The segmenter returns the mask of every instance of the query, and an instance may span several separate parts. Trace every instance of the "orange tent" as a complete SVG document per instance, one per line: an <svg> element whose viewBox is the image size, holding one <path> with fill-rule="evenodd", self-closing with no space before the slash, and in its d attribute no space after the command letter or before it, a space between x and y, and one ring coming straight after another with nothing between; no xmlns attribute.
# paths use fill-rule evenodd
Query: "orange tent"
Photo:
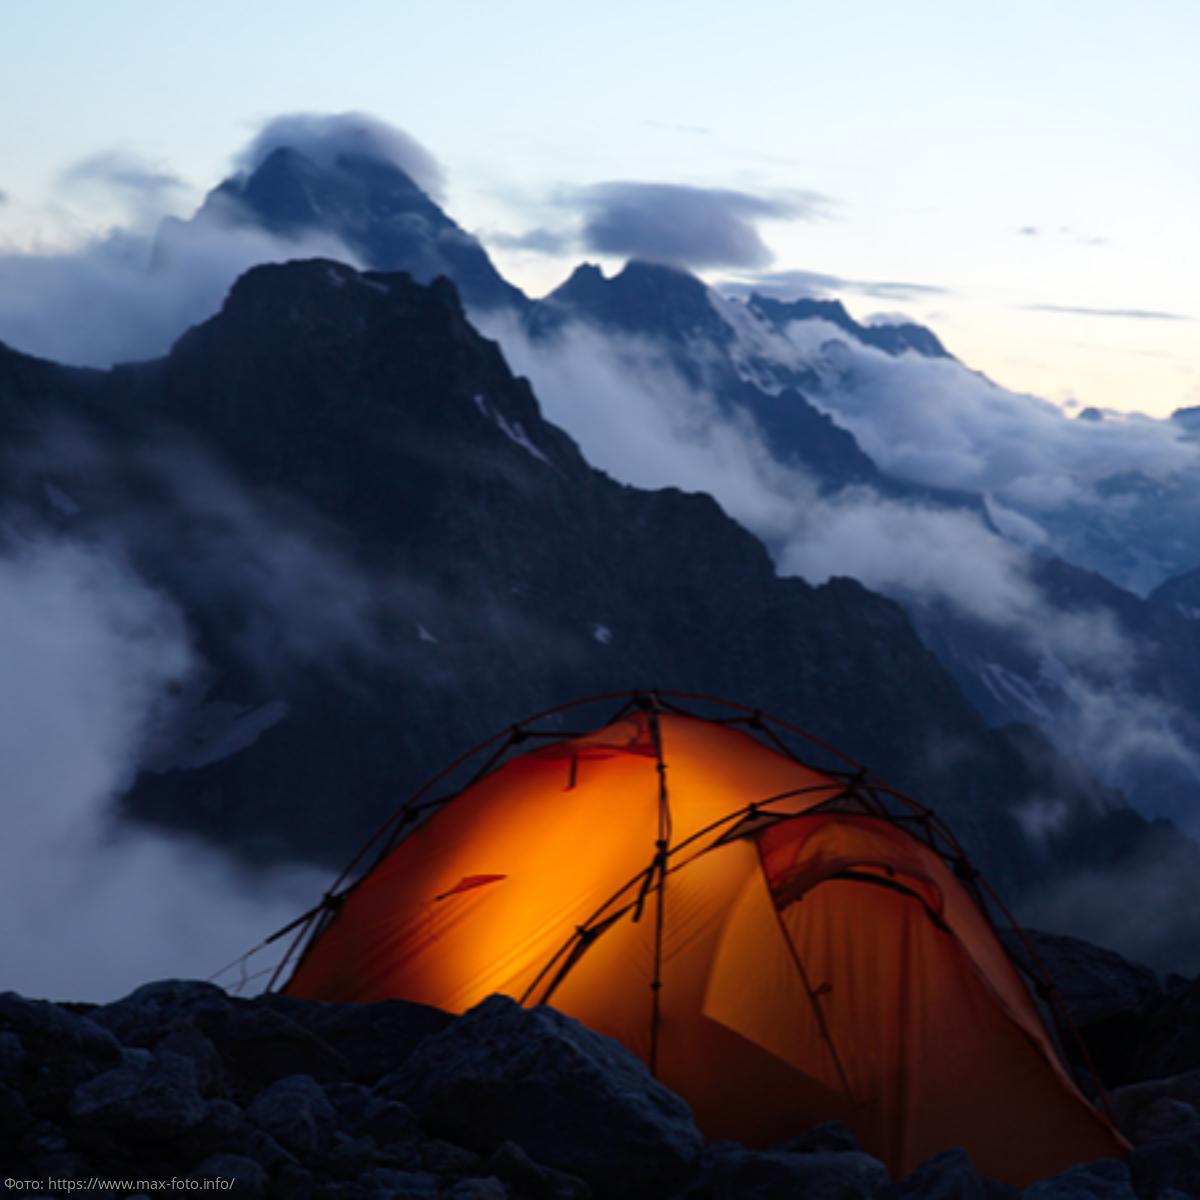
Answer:
<svg viewBox="0 0 1200 1200"><path fill-rule="evenodd" d="M517 727L490 766L447 803L408 805L374 867L322 909L286 993L327 1001L414 1000L460 1013L496 991L530 1004L547 1003L623 1043L690 1104L705 1135L766 1146L823 1119L845 1119L863 1146L902 1178L933 1152L963 1145L983 1173L1021 1186L1083 1160L1125 1155L1127 1146L1070 1081L1021 978L993 931L973 869L938 818L861 772L819 770L799 759L759 714L714 721L687 714L666 693L635 697L603 728L581 735L552 735ZM533 736L549 741L524 753L508 748Z"/></svg>

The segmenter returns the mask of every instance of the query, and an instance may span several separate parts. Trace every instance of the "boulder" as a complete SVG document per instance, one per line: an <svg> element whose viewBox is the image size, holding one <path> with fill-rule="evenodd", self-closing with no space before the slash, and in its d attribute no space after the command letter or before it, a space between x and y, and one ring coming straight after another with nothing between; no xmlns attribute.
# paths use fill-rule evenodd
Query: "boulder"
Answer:
<svg viewBox="0 0 1200 1200"><path fill-rule="evenodd" d="M1147 1010L1163 996L1157 977L1150 968L1130 962L1115 952L1072 937L1026 930L1027 937L1054 984L1073 1025L1081 1037L1100 1076L1112 1086L1141 1077L1137 1049L1141 1042ZM1031 958L1018 935L1011 928L999 931L1006 946L1017 962L1029 964ZM1081 1070L1085 1065L1072 1036L1063 1036L1063 1048ZM1090 1077L1082 1081L1089 1089L1094 1086Z"/></svg>
<svg viewBox="0 0 1200 1200"><path fill-rule="evenodd" d="M374 1200L439 1200L444 1194L437 1176L423 1171L410 1171L385 1168L378 1168L364 1174L359 1182L367 1189L367 1194Z"/></svg>
<svg viewBox="0 0 1200 1200"><path fill-rule="evenodd" d="M1153 1102L1141 1113L1135 1133L1135 1140L1140 1143L1167 1138L1189 1138L1200 1143L1200 1113L1194 1105L1168 1096L1163 1096Z"/></svg>
<svg viewBox="0 0 1200 1200"><path fill-rule="evenodd" d="M18 1034L10 1031L0 1032L0 1083L10 1083L16 1080L26 1056L24 1046Z"/></svg>
<svg viewBox="0 0 1200 1200"><path fill-rule="evenodd" d="M1141 1035L1137 1065L1139 1078L1148 1079L1175 1075L1200 1069L1200 978L1190 981L1177 979L1160 1002L1152 1006Z"/></svg>
<svg viewBox="0 0 1200 1200"><path fill-rule="evenodd" d="M1129 1168L1137 1195L1143 1200L1164 1200L1173 1189L1187 1197L1200 1197L1200 1143L1191 1137L1157 1139L1135 1147L1129 1158Z"/></svg>
<svg viewBox="0 0 1200 1200"><path fill-rule="evenodd" d="M253 1093L278 1080L297 1074L308 1075L321 1082L345 1079L350 1071L345 1059L329 1045L287 1016L271 1007L243 1002L223 1013L206 1016L199 1023L201 1029L217 1048L225 1062L226 1072L235 1085Z"/></svg>
<svg viewBox="0 0 1200 1200"><path fill-rule="evenodd" d="M869 1200L882 1194L890 1182L887 1170L879 1161L857 1150L828 1151L816 1150L800 1153L780 1151L752 1151L732 1143L717 1143L707 1150L695 1179L683 1195L687 1200L793 1200L796 1196L810 1200Z"/></svg>
<svg viewBox="0 0 1200 1200"><path fill-rule="evenodd" d="M590 1200L592 1193L587 1183L575 1176L534 1162L521 1147L511 1142L505 1142L494 1152L485 1165L488 1174L505 1181L529 1200Z"/></svg>
<svg viewBox="0 0 1200 1200"><path fill-rule="evenodd" d="M882 1195L884 1200L1015 1200L1020 1195L1019 1190L1009 1185L979 1175L966 1151L960 1148L953 1148L930 1157L907 1179L885 1190Z"/></svg>
<svg viewBox="0 0 1200 1200"><path fill-rule="evenodd" d="M194 1023L199 1019L229 1012L233 1002L222 989L208 982L189 980L163 980L145 984L121 999L96 1008L91 1014L92 1020L106 1028L125 1045L150 1046L167 1033L185 1024Z"/></svg>
<svg viewBox="0 0 1200 1200"><path fill-rule="evenodd" d="M402 1103L379 1096L366 1087L354 1083L344 1082L327 1085L324 1092L335 1109L340 1125L355 1137L368 1137L381 1147L409 1146L418 1136L417 1120L411 1109Z"/></svg>
<svg viewBox="0 0 1200 1200"><path fill-rule="evenodd" d="M771 1150L788 1153L806 1153L822 1151L852 1151L858 1148L853 1134L847 1125L839 1119L818 1124L775 1145Z"/></svg>
<svg viewBox="0 0 1200 1200"><path fill-rule="evenodd" d="M1129 1169L1126 1164L1115 1160L1102 1160L1091 1163L1083 1164L1026 1188L1022 1194L1023 1200L1138 1200L1134 1190Z"/></svg>
<svg viewBox="0 0 1200 1200"><path fill-rule="evenodd" d="M443 1029L455 1019L452 1015L429 1006L397 1000L366 1004L339 1005L298 999L286 996L262 997L259 1006L271 1008L307 1030L342 1056L351 1081L370 1083L401 1066L413 1049L425 1038Z"/></svg>
<svg viewBox="0 0 1200 1200"><path fill-rule="evenodd" d="M90 1135L107 1135L127 1141L155 1141L175 1136L199 1125L206 1116L207 1106L198 1089L195 1069L190 1059L167 1053L153 1056L147 1052L132 1052L127 1055L125 1064L100 1074L76 1088L70 1102L70 1115L78 1129Z"/></svg>
<svg viewBox="0 0 1200 1200"><path fill-rule="evenodd" d="M225 1182L232 1181L234 1185L232 1192L239 1197L258 1197L264 1194L270 1182L268 1174L261 1165L251 1159L239 1155L222 1153L211 1156L194 1169L188 1176L189 1180L203 1181L208 1180Z"/></svg>
<svg viewBox="0 0 1200 1200"><path fill-rule="evenodd" d="M93 1019L71 1012L60 1006L41 1000L28 1000L10 992L0 994L0 1031L17 1034L26 1052L42 1061L47 1058L80 1057L99 1063L113 1063L120 1059L121 1049L117 1039Z"/></svg>
<svg viewBox="0 0 1200 1200"><path fill-rule="evenodd" d="M617 1043L546 1006L525 1009L509 998L494 995L417 1047L402 1068L380 1081L379 1091L409 1103L431 1130L490 1154L507 1140L522 1146L534 1160L586 1179L598 1196L659 1198L686 1174L700 1153L702 1141L686 1104L655 1081L642 1063Z"/></svg>
<svg viewBox="0 0 1200 1200"><path fill-rule="evenodd" d="M1178 1101L1200 1110L1200 1069L1173 1076L1132 1084L1110 1092L1110 1098L1116 1123L1126 1136L1135 1141L1143 1140L1140 1130L1143 1119L1148 1110L1162 1100L1167 1099Z"/></svg>

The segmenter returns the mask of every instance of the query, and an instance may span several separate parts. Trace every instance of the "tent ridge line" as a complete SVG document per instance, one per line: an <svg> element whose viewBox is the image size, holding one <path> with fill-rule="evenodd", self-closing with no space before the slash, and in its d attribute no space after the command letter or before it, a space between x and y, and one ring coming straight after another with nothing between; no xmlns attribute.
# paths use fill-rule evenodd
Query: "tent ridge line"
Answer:
<svg viewBox="0 0 1200 1200"><path fill-rule="evenodd" d="M648 1067L652 1076L657 1076L657 1061L659 1030L661 1022L662 967L665 924L665 901L667 866L669 860L672 824L666 762L664 757L662 731L659 719L657 695L652 694L653 703L648 713L648 722L655 753L658 784L658 834L655 844L655 855L647 881L648 887L657 874L654 949L654 974L650 985L651 997L651 1023Z"/></svg>

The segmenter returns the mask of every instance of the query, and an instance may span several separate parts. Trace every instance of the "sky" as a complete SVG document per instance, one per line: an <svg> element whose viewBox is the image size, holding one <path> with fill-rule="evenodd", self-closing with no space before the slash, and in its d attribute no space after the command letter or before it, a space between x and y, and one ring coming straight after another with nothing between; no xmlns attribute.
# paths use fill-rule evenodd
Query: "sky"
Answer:
<svg viewBox="0 0 1200 1200"><path fill-rule="evenodd" d="M855 316L902 315L929 324L960 358L1002 384L1070 406L1092 405L1162 414L1200 401L1199 304L1193 216L1200 208L1200 80L1191 58L1200 38L1200 7L1190 0L972 3L873 0L821 6L770 0L563 4L362 0L342 9L314 0L165 5L137 0L62 0L54 5L17 4L8 8L0 65L9 114L0 157L0 252L67 249L114 226L151 226L165 211L187 216L263 123L281 113L365 111L408 132L442 164L446 210L485 242L503 273L533 295L551 289L584 257L616 270L621 257L581 238L596 190L633 182L742 194L765 252L754 265L704 264L707 280L802 286L842 298ZM114 163L127 167L128 186L115 182Z"/></svg>

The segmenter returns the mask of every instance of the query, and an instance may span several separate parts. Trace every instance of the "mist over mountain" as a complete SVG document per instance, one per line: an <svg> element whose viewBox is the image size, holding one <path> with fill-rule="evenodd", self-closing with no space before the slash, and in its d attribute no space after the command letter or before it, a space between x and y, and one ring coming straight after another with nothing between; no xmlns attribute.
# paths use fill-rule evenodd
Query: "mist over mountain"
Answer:
<svg viewBox="0 0 1200 1200"><path fill-rule="evenodd" d="M611 276L586 264L546 298L530 301L499 275L482 245L439 208L440 167L422 147L369 119L292 117L270 123L193 217L138 234L117 269L95 245L54 260L0 260L0 382L5 591L19 606L65 595L63 626L94 630L101 701L124 718L95 734L94 770L64 783L32 763L22 796L72 795L87 837L70 842L72 859L119 879L130 860L179 885L178 911L218 875L240 913L296 893L310 863L338 864L411 788L478 739L573 695L652 685L743 698L810 728L943 813L988 873L1049 924L1116 944L1162 964L1185 966L1200 906L1197 848L1160 817L1195 830L1200 782L1200 602L1190 576L1200 558L1188 521L1200 451L1185 421L1070 420L1048 403L999 388L949 354L932 331L904 320L862 325L835 301L724 295L677 265L635 260ZM106 369L116 358L162 356L105 370L70 369L23 354L22 348ZM248 905L249 877L215 849L275 873ZM178 837L217 874L188 874ZM58 832L29 824L43 858ZM1128 903L1116 914L1104 898L1119 885ZM252 261L309 260L242 272Z"/></svg>

